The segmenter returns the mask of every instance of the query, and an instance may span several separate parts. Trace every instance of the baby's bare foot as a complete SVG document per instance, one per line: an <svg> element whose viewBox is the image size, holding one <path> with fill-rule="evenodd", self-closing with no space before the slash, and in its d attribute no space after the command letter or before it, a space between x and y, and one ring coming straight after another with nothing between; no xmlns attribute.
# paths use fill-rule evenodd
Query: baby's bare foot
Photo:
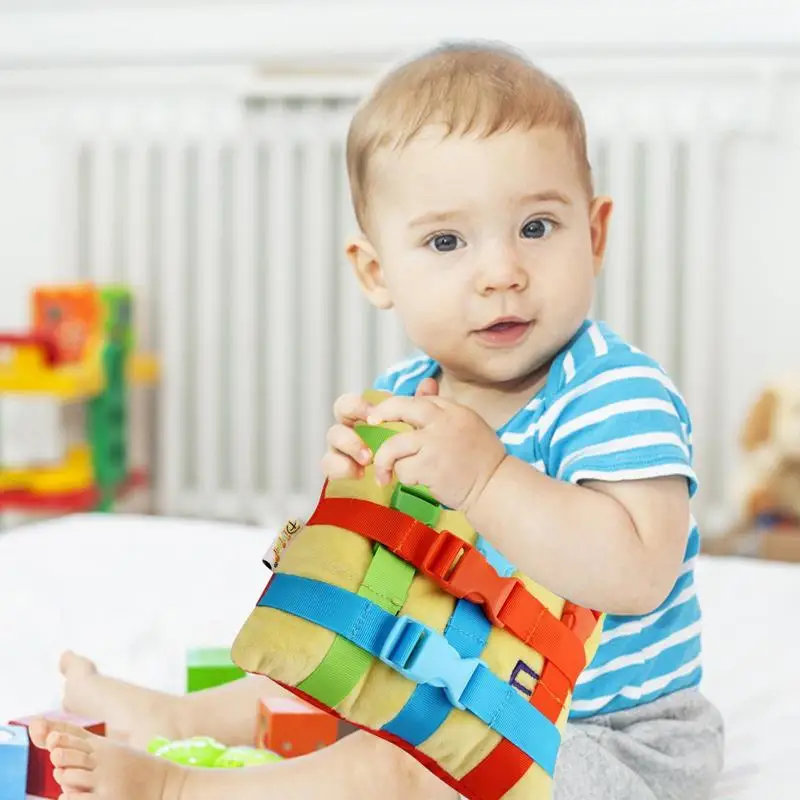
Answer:
<svg viewBox="0 0 800 800"><path fill-rule="evenodd" d="M74 797L98 800L178 800L186 772L182 767L134 750L66 723L37 720L30 727L31 740L38 746L49 750L54 768L54 777L63 790L62 797L68 800Z"/></svg>
<svg viewBox="0 0 800 800"><path fill-rule="evenodd" d="M60 669L65 679L63 705L68 712L105 722L107 737L143 749L152 738L159 735L168 738L175 738L181 735L178 717L177 697L130 684L120 680L108 677L99 672L92 661L68 650L61 656Z"/></svg>

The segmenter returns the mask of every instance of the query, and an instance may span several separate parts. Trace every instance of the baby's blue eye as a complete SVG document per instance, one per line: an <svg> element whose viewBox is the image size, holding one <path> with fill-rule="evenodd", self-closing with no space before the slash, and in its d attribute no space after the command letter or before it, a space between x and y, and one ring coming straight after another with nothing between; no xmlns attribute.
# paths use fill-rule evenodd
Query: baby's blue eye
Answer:
<svg viewBox="0 0 800 800"><path fill-rule="evenodd" d="M428 243L428 246L433 248L438 252L451 252L458 248L462 240L457 236L453 234L438 234L431 238Z"/></svg>
<svg viewBox="0 0 800 800"><path fill-rule="evenodd" d="M554 229L555 225L551 220L538 218L528 221L523 227L521 233L524 238L537 239L544 238Z"/></svg>

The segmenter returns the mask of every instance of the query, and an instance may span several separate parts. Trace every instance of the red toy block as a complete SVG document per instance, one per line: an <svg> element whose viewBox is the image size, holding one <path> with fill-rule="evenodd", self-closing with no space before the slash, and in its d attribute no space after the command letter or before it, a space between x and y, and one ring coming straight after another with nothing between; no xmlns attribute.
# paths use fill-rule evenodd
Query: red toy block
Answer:
<svg viewBox="0 0 800 800"><path fill-rule="evenodd" d="M266 697L259 702L259 717L257 737L257 747L269 750L285 758L297 757L319 750L336 742L339 737L339 726L336 718L298 699Z"/></svg>
<svg viewBox="0 0 800 800"><path fill-rule="evenodd" d="M27 791L29 795L56 800L61 794L61 789L53 777L53 768L48 751L39 748L31 742L29 751L27 785ZM9 724L21 726L27 729L33 720L43 718L52 721L64 721L100 736L105 736L106 730L105 723L80 717L61 710L54 710L16 720L12 720Z"/></svg>

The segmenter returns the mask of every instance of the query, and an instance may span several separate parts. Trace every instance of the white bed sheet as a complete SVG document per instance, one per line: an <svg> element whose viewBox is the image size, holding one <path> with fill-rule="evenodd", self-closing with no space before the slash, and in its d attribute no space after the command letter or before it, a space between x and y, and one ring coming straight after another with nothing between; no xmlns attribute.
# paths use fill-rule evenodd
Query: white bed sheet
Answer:
<svg viewBox="0 0 800 800"><path fill-rule="evenodd" d="M58 654L67 646L93 656L102 669L117 676L169 691L183 691L185 654L187 647L230 643L264 587L268 574L260 559L271 537L267 531L218 523L125 516L75 516L30 526L0 535L0 721L58 706L61 685L56 670ZM727 724L727 762L716 796L720 800L779 800L800 796L800 670L794 658L800 608L800 567L744 560L702 558L698 566L698 583L705 612L706 692L721 708Z"/></svg>

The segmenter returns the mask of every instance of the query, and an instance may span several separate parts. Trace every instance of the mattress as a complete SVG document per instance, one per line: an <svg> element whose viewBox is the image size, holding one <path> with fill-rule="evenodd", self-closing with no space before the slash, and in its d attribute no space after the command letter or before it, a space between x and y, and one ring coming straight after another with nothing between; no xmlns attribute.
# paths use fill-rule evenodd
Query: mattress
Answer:
<svg viewBox="0 0 800 800"><path fill-rule="evenodd" d="M705 692L720 708L726 723L726 763L714 797L720 800L777 800L800 797L800 671L795 660L800 602L800 565L775 563L747 559L708 557L700 559L697 571L698 590L704 612Z"/></svg>
<svg viewBox="0 0 800 800"><path fill-rule="evenodd" d="M184 690L186 650L191 647L229 644L260 595L268 574L260 559L271 539L269 531L229 524L131 516L74 516L23 527L0 535L0 721L59 706L60 682L56 666L59 653L68 647L94 657L102 671L163 690L179 692ZM705 692L721 708L727 727L726 766L716 791L717 800L779 800L797 797L800 790L800 672L793 658L800 600L800 567L740 559L700 558L697 580L705 615Z"/></svg>

